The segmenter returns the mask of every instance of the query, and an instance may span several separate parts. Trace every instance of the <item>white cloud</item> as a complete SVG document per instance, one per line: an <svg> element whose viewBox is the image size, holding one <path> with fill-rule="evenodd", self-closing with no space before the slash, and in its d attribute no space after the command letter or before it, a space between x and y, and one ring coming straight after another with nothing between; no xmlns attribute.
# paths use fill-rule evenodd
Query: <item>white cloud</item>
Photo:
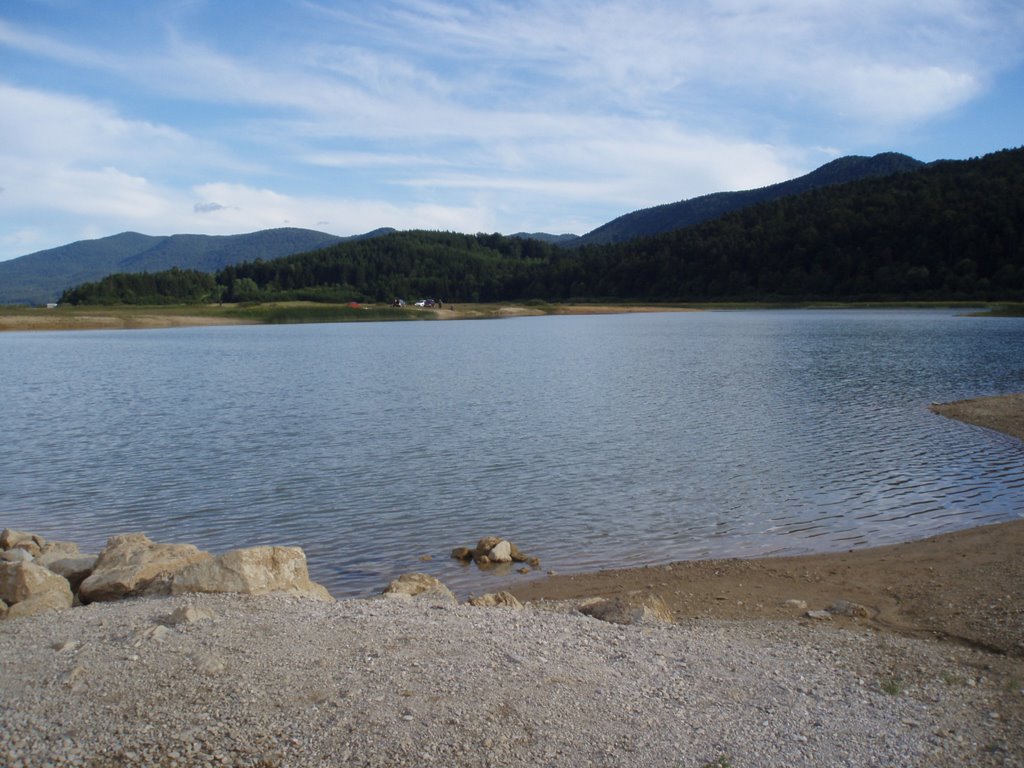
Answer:
<svg viewBox="0 0 1024 768"><path fill-rule="evenodd" d="M194 187L193 192L199 198L220 201L221 207L203 216L215 220L219 232L238 232L285 226L316 228L329 227L329 231L340 234L358 234L401 222L401 228L451 229L461 231L476 231L480 223L490 219L488 212L471 206L425 204L421 203L399 204L375 199L294 195L244 185L217 182Z"/></svg>
<svg viewBox="0 0 1024 768"><path fill-rule="evenodd" d="M858 65L848 69L838 76L835 110L841 114L847 112L862 118L872 116L881 121L917 121L948 112L976 97L983 88L976 77L970 73L950 71L941 67L905 68L881 65Z"/></svg>
<svg viewBox="0 0 1024 768"><path fill-rule="evenodd" d="M60 41L45 35L35 34L0 18L0 45L20 50L33 56L52 59L79 66L106 68L114 65L117 59L106 55L92 48L72 45Z"/></svg>
<svg viewBox="0 0 1024 768"><path fill-rule="evenodd" d="M176 162L186 155L194 162L213 158L216 151L173 127L123 118L113 109L82 98L17 87L0 82L0 134L5 138L0 147L0 154L12 158L34 158L49 166L71 164L82 167L119 164L140 167L156 167Z"/></svg>
<svg viewBox="0 0 1024 768"><path fill-rule="evenodd" d="M491 230L590 229L626 211L715 191L762 186L809 170L870 130L885 139L959 109L985 91L994 76L1023 58L1024 10L1001 0L941 0L917 6L898 0L768 0L589 0L585 4L550 0L454 2L403 0L361 5L327 0L290 5L281 19L254 17L228 38L204 26L218 5L154 3L155 11L138 11L151 25L113 50L74 25L24 26L0 18L0 50L30 63L0 84L0 217L11 217L0 242L25 242L48 214L73 216L75 230L227 233L288 224L350 234L382 226ZM53 78L31 87L40 60L52 73L73 65L77 96L46 91Z"/></svg>

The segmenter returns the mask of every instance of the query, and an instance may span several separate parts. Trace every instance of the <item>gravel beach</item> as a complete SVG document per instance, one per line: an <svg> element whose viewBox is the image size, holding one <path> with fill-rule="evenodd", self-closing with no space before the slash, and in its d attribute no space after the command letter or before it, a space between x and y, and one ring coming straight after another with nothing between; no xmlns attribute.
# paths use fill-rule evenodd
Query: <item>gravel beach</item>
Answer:
<svg viewBox="0 0 1024 768"><path fill-rule="evenodd" d="M3 709L0 718L0 763L6 766L234 765L243 766L405 765L537 766L945 766L1022 764L1021 681L993 667L987 653L873 631L853 631L810 620L743 622L696 620L674 624L619 626L569 612L444 605L390 598L325 604L299 597L194 596L109 603L5 623L0 633ZM179 618L191 606L193 620Z"/></svg>
<svg viewBox="0 0 1024 768"><path fill-rule="evenodd" d="M408 596L326 603L299 597L188 594L171 598L128 599L0 622L0 766L47 766L667 766L703 768L762 766L1024 766L1024 572L1019 562L1024 522L1018 521L878 550L798 558L678 564L536 582L524 608L482 608ZM651 619L624 626L580 614L579 603L592 595L622 598L658 597L670 606L674 623ZM852 612L816 610L842 600L855 601Z"/></svg>

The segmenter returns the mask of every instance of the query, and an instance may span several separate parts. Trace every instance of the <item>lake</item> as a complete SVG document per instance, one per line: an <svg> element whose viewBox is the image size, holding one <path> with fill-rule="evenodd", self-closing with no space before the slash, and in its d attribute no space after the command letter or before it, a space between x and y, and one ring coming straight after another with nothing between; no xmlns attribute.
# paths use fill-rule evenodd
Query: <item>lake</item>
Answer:
<svg viewBox="0 0 1024 768"><path fill-rule="evenodd" d="M383 323L0 334L0 526L30 530L98 552L109 535L138 530L161 542L190 542L213 552L261 544L302 545L313 576L339 597L374 594L400 573L419 570L437 575L462 594L491 590L527 577L505 570L484 572L448 559L450 549L493 533L507 537L550 569L566 572L695 558L831 551L901 541L1024 515L1024 456L1020 441L933 415L928 403L1024 390L1024 318L968 318L933 310L771 310L519 318L488 321Z"/></svg>

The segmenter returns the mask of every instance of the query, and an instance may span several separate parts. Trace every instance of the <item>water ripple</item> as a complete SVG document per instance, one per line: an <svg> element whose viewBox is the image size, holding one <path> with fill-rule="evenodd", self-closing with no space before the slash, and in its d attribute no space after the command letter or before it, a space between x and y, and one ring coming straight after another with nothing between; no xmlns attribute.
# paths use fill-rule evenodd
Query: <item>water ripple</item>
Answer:
<svg viewBox="0 0 1024 768"><path fill-rule="evenodd" d="M1023 389L1024 320L1008 318L974 323L945 312L813 312L781 311L523 319L486 323L231 328L0 335L0 406L1 524L77 540L96 550L110 534L139 529L160 540L191 541L209 550L270 543L304 546L316 577L340 595L370 594L400 572L426 569L465 592L501 587L517 576L510 568L484 572L449 561L447 551L489 533L503 533L559 571L646 564L693 557L787 554L882 544L1019 516L1024 508L1024 478L1020 442L929 414L928 402Z"/></svg>

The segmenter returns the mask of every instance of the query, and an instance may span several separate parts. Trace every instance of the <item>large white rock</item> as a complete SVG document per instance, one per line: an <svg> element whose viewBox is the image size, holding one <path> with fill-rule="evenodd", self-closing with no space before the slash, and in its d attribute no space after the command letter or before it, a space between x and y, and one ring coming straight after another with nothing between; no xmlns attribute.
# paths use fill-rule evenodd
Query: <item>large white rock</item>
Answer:
<svg viewBox="0 0 1024 768"><path fill-rule="evenodd" d="M183 569L174 576L171 588L172 594L176 595L190 592L228 592L258 595L276 592L283 592L306 596L326 601L334 601L325 587L310 580L305 555L302 549L297 547L262 546L232 550L212 559L196 563Z"/></svg>
<svg viewBox="0 0 1024 768"><path fill-rule="evenodd" d="M118 535L109 539L106 547L97 560L92 574L82 582L79 591L80 598L84 603L106 600L114 600L129 596L170 594L173 577L183 569L195 563L212 559L212 555L189 544L157 544L141 533Z"/></svg>
<svg viewBox="0 0 1024 768"><path fill-rule="evenodd" d="M70 587L66 579L32 562L0 563L0 599L8 605L8 619L20 615L26 615L31 606L17 607L23 603L33 601L44 609L49 610L72 607L73 597Z"/></svg>

